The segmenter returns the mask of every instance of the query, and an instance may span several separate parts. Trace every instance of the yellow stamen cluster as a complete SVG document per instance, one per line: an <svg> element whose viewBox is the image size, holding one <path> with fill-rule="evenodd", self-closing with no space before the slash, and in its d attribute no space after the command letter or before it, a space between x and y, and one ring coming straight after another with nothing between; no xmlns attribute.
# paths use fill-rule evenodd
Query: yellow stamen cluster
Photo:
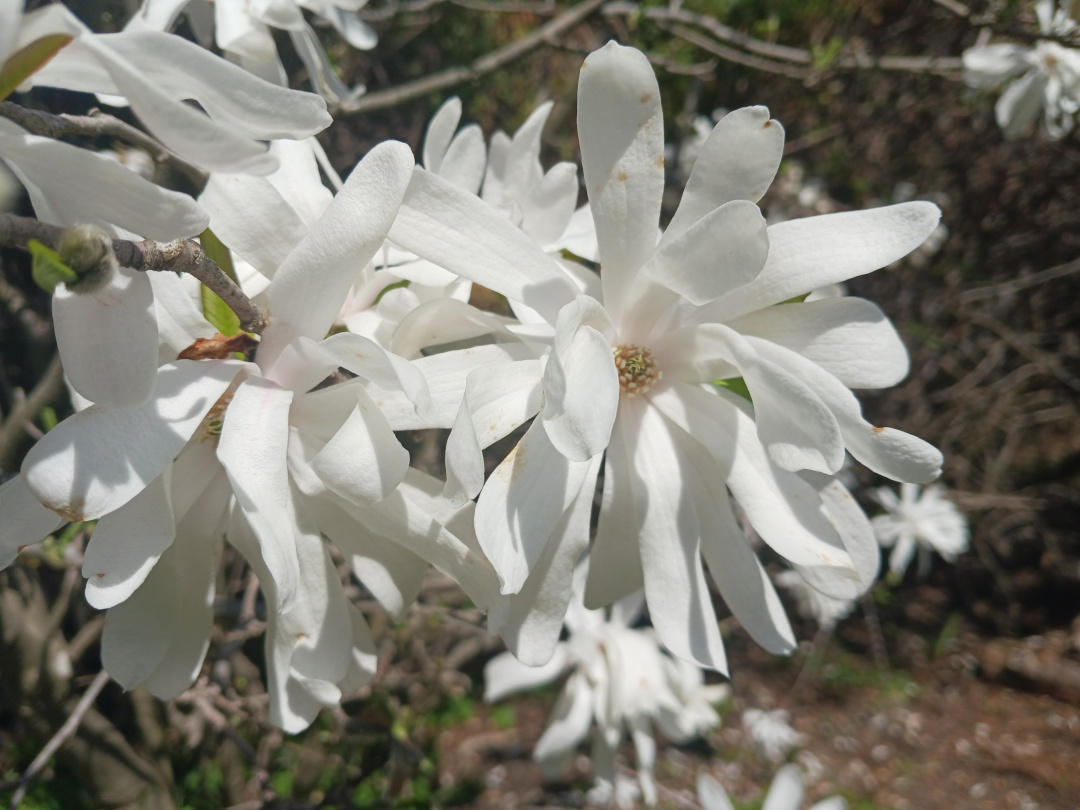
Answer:
<svg viewBox="0 0 1080 810"><path fill-rule="evenodd" d="M645 347L629 344L615 347L612 351L618 373L621 392L631 398L647 392L662 376L649 349Z"/></svg>
<svg viewBox="0 0 1080 810"><path fill-rule="evenodd" d="M235 393L230 390L221 396L210 409L203 421L200 441L211 439L216 447L222 431L226 411Z"/></svg>

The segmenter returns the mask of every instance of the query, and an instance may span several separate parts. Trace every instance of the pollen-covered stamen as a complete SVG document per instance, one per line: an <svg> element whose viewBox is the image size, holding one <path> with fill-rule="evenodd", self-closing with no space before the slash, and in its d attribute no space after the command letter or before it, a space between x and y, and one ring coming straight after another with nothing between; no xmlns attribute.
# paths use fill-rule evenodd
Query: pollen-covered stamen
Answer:
<svg viewBox="0 0 1080 810"><path fill-rule="evenodd" d="M632 398L649 390L663 376L649 349L641 346L628 344L616 346L612 351L618 373L621 392Z"/></svg>
<svg viewBox="0 0 1080 810"><path fill-rule="evenodd" d="M201 425L200 441L211 439L216 447L222 432L226 411L234 396L234 390L229 390L218 399L207 414Z"/></svg>

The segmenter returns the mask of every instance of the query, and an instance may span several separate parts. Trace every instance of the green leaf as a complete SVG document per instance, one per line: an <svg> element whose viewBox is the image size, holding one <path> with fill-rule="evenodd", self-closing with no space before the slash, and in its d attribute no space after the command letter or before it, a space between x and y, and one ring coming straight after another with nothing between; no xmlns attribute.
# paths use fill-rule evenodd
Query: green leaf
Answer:
<svg viewBox="0 0 1080 810"><path fill-rule="evenodd" d="M740 377L712 381L714 385L724 388L752 402L752 399L744 378Z"/></svg>
<svg viewBox="0 0 1080 810"><path fill-rule="evenodd" d="M32 256L32 277L35 283L44 290L52 294L57 284L62 282L70 283L78 280L78 276L68 265L64 263L59 254L36 239L30 239L27 246Z"/></svg>
<svg viewBox="0 0 1080 810"><path fill-rule="evenodd" d="M394 289L401 288L407 288L411 282L406 279L388 285L381 290L374 301L373 306L378 304L385 294Z"/></svg>
<svg viewBox="0 0 1080 810"><path fill-rule="evenodd" d="M73 40L73 36L66 34L54 34L38 39L11 55L0 69L0 100L4 99L28 78L46 64L64 47Z"/></svg>
<svg viewBox="0 0 1080 810"><path fill-rule="evenodd" d="M40 413L40 418L42 429L47 433L57 426L59 421L55 409L49 406L44 406Z"/></svg>
<svg viewBox="0 0 1080 810"><path fill-rule="evenodd" d="M204 285L201 288L201 300L204 317L224 336L231 337L241 333L239 318L218 295ZM209 228L200 235L200 243L207 257L214 261L233 281L238 283L230 252Z"/></svg>
<svg viewBox="0 0 1080 810"><path fill-rule="evenodd" d="M810 293L806 293L801 295L795 296L782 302L780 302L782 306L784 304L799 303L804 302Z"/></svg>

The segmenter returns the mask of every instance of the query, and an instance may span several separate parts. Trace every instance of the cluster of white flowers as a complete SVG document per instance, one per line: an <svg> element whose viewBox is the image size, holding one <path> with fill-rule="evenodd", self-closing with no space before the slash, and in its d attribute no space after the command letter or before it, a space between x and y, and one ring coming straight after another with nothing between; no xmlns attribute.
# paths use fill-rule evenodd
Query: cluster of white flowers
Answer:
<svg viewBox="0 0 1080 810"><path fill-rule="evenodd" d="M108 612L103 641L104 665L121 684L175 697L195 679L209 645L217 561L227 539L257 573L266 600L268 683L273 722L293 732L374 674L374 647L366 622L346 598L325 541L337 546L360 579L394 617L410 607L429 564L455 579L535 679L577 664L546 744L555 753L573 747L595 717L608 751L628 727L648 773L651 721L684 738L713 722L698 667L727 671L705 567L741 626L767 650L790 653L796 643L779 598L736 519L731 497L754 531L811 587L837 600L858 597L877 575L879 553L871 523L838 477L847 454L892 481L923 484L939 476L942 455L917 437L867 422L851 389L892 386L908 373L908 353L882 310L862 298L805 296L901 259L933 233L941 212L922 201L767 225L758 206L783 156L784 131L762 106L732 111L703 140L674 219L661 231L665 139L658 84L645 55L612 42L589 56L580 73L578 127L588 205L579 208L576 165L541 166L540 135L551 105L541 106L513 136L497 132L488 150L477 127L459 128L460 103L448 102L429 127L421 167L401 142L380 143L341 182L309 136L329 123L323 99L275 87L171 35L134 28L110 36L90 34L58 5L20 17L17 4L2 0L1 54L57 31L72 38L32 81L122 97L161 142L211 174L199 201L158 188L105 157L31 136L0 119L0 155L27 186L40 218L59 225L94 224L114 235L171 239L211 230L232 252L240 280L269 318L250 359L240 359L204 316L193 280L117 268L91 289L58 285L53 308L61 356L80 409L39 441L0 493L0 566L67 521L98 521L84 557L87 600ZM445 483L413 469L393 431L448 427ZM659 641L627 627L625 600L642 591ZM472 283L506 296L515 317L497 316L468 304ZM531 421L522 438L486 481L483 451ZM587 552L589 563L572 612L574 570ZM591 512L602 469L599 525L591 539ZM626 701L606 704L597 689L617 690ZM219 3L218 36L234 13ZM617 603L611 622L592 611ZM572 627L571 643L559 644L564 621ZM635 662L621 671L610 663L617 655Z"/></svg>
<svg viewBox="0 0 1080 810"><path fill-rule="evenodd" d="M1037 41L1033 47L1008 43L997 43L973 47L965 51L962 58L967 84L977 90L997 90L1005 87L995 107L997 121L1007 139L1017 138L1043 111L1046 132L1053 139L1060 139L1072 130L1076 114L1080 111L1080 49L1065 46L1054 40L1044 39ZM1075 37L1080 28L1066 7L1057 8L1055 0L1039 0L1035 6L1041 34L1061 38Z"/></svg>

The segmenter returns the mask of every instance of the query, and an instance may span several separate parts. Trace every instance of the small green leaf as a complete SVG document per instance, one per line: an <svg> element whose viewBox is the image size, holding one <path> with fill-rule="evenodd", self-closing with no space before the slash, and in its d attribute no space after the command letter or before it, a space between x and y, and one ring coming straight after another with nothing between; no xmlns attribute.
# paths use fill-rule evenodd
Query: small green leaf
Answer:
<svg viewBox="0 0 1080 810"><path fill-rule="evenodd" d="M724 388L744 398L752 403L752 399L744 378L740 377L712 381L714 385Z"/></svg>
<svg viewBox="0 0 1080 810"><path fill-rule="evenodd" d="M386 293L394 289L403 288L407 288L411 282L406 279L388 285L381 290L373 303L373 306L378 304Z"/></svg>
<svg viewBox="0 0 1080 810"><path fill-rule="evenodd" d="M62 282L69 283L79 280L77 274L65 264L57 253L36 239L30 239L27 246L32 256L32 277L35 283L44 290L52 294L57 284Z"/></svg>
<svg viewBox="0 0 1080 810"><path fill-rule="evenodd" d="M779 303L781 303L781 305L785 304L798 303L804 302L809 295L809 293L799 295Z"/></svg>
<svg viewBox="0 0 1080 810"><path fill-rule="evenodd" d="M47 433L57 426L59 421L55 409L49 406L44 406L40 413L40 418L42 429Z"/></svg>
<svg viewBox="0 0 1080 810"><path fill-rule="evenodd" d="M201 299L204 317L223 335L231 337L241 333L239 318L218 295L204 285L201 289ZM233 281L238 283L230 252L209 228L200 235L200 243L206 255L217 264Z"/></svg>
<svg viewBox="0 0 1080 810"><path fill-rule="evenodd" d="M10 56L0 69L0 100L4 99L28 78L46 64L64 47L73 40L73 36L66 34L54 34L35 40Z"/></svg>

